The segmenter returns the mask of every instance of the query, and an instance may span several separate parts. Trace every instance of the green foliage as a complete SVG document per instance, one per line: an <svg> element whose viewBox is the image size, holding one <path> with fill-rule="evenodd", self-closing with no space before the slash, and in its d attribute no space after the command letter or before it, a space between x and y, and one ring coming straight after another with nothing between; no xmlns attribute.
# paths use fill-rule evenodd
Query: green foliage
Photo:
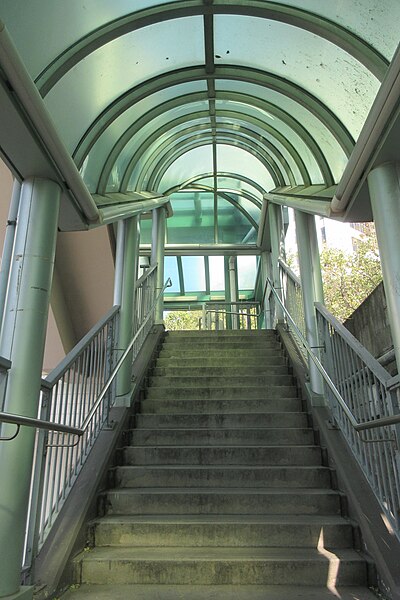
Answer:
<svg viewBox="0 0 400 600"><path fill-rule="evenodd" d="M350 254L338 249L325 247L321 253L321 265L324 287L325 303L328 309L341 321L346 320L382 280L382 275L376 238L372 224L364 224L364 235L358 240L354 253Z"/></svg>
<svg viewBox="0 0 400 600"><path fill-rule="evenodd" d="M164 321L166 329L171 331L178 330L199 330L199 319L201 318L202 312L200 311L168 311L165 316Z"/></svg>

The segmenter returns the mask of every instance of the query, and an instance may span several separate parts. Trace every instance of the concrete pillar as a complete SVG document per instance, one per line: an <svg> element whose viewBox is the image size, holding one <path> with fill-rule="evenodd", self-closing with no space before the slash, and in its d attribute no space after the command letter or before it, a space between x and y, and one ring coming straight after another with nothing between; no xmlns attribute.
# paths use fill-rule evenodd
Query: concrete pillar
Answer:
<svg viewBox="0 0 400 600"><path fill-rule="evenodd" d="M28 179L22 185L13 253L0 347L0 354L12 360L4 407L4 411L36 418L38 411L42 367L56 243L60 196L60 187L52 181L40 179ZM20 588L20 580L35 435L35 429L23 426L18 436L13 441L0 444L0 466L1 474L0 497L0 598L29 597L30 592ZM15 426L3 425L3 435L15 430Z"/></svg>
<svg viewBox="0 0 400 600"><path fill-rule="evenodd" d="M233 313L238 312L238 289L237 266L237 256L231 256L228 261L229 277L230 300L233 304L231 305L231 309ZM232 314L231 319L232 329L237 330L239 327L239 319L237 314Z"/></svg>
<svg viewBox="0 0 400 600"><path fill-rule="evenodd" d="M281 256L281 245L283 225L281 207L278 205L270 203L268 207L268 214L270 230L271 246L271 257L272 277L273 283L279 297L282 299L282 293L280 275L279 265L278 261ZM275 315L271 315L272 324L275 320L279 322L283 320L283 311L278 302L275 302Z"/></svg>
<svg viewBox="0 0 400 600"><path fill-rule="evenodd" d="M166 209L162 206L152 211L153 215L152 230L152 240L151 265L157 265L157 274L155 296L159 294L164 285L164 264L165 244L166 222ZM155 324L163 324L163 308L164 304L163 295L161 295L156 306L155 315Z"/></svg>
<svg viewBox="0 0 400 600"><path fill-rule="evenodd" d="M320 263L319 251L314 216L300 211L296 210L295 215L296 231L301 278L306 334L307 340L315 355L319 356L317 345L319 345L315 310L314 303L319 302L323 303L323 288ZM309 364L310 384L312 392L316 394L322 395L324 391L323 381L320 374L313 361L309 357Z"/></svg>
<svg viewBox="0 0 400 600"><path fill-rule="evenodd" d="M118 357L120 357L127 348L132 339L134 332L134 298L135 284L137 279L140 233L140 217L136 215L119 223L118 227L114 295L114 303L121 305L118 326ZM120 369L116 382L116 406L129 406L131 401L132 383L132 357L129 353Z"/></svg>
<svg viewBox="0 0 400 600"><path fill-rule="evenodd" d="M400 227L400 163L390 162L379 166L373 169L368 176L368 182L372 209L380 255L387 306L391 332L397 364L400 366L400 241L399 237Z"/></svg>

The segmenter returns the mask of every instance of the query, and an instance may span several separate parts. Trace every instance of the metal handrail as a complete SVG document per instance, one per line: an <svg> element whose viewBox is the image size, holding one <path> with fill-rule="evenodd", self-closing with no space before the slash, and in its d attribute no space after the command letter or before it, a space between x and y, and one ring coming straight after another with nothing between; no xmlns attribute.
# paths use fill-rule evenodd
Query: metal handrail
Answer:
<svg viewBox="0 0 400 600"><path fill-rule="evenodd" d="M316 355L313 353L311 348L279 297L270 279L267 277L268 282L271 286L272 291L278 301L286 316L295 330L298 337L323 378L348 418L350 423L354 429L358 432L369 429L372 429L400 423L400 415L388 417L383 417L361 423L358 422L349 408L338 390L329 375Z"/></svg>
<svg viewBox="0 0 400 600"><path fill-rule="evenodd" d="M144 274L136 281L135 288L138 288L157 268L157 264L154 265L146 270Z"/></svg>
<svg viewBox="0 0 400 600"><path fill-rule="evenodd" d="M96 412L115 378L120 368L132 349L138 337L150 318L158 300L167 287L172 287L172 282L170 278L168 278L159 293L156 297L153 304L143 322L117 363L107 382L100 393L98 398L82 425L82 434L86 430L93 416Z"/></svg>
<svg viewBox="0 0 400 600"><path fill-rule="evenodd" d="M166 288L172 286L172 282L169 277L157 296L147 316L117 363L107 382L100 393L98 398L80 428L72 427L43 420L10 413L0 412L0 422L5 422L19 426L23 425L45 430L58 432L80 436L84 435L93 417L96 412L114 380L119 370L132 348L138 337L150 318L153 310L159 298ZM72 363L78 351L74 350L66 358L55 371L57 371L57 377L63 374ZM97 324L82 340L78 347L80 352L87 344L87 338L100 328ZM101 321L101 326L118 311L119 307L115 305ZM45 387L52 388L50 381L42 380L47 384ZM148 271L145 276L149 275Z"/></svg>

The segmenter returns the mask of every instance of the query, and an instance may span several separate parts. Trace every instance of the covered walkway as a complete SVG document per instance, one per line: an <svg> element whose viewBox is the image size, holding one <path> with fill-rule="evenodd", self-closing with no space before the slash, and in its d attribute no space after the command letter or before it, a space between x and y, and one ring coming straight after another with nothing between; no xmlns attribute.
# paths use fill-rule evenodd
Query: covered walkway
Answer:
<svg viewBox="0 0 400 600"><path fill-rule="evenodd" d="M391 0L328 1L312 0L175 0L81 0L2 0L0 4L0 155L14 176L0 276L0 349L2 376L2 438L14 438L16 423L21 430L14 440L0 442L0 598L32 598L32 588L20 585L20 565L27 560L34 584L34 561L75 480L97 434L109 423L109 410L129 408L143 369L141 351L155 331L162 331L164 307L198 308L201 327L278 329L297 345L310 407L328 406L362 467L396 540L399 532L399 504L398 441L399 383L350 338L324 307L315 222L316 216L347 222L375 221L395 356L400 365L400 117L399 1ZM301 281L285 264L284 243L288 206L295 210ZM48 310L64 361L42 381ZM31 488L32 459L43 447L68 447L71 434L81 436L77 449L47 455L47 471L39 463ZM28 504L42 506L29 522L27 538L25 524ZM51 480L55 488L44 502L40 497ZM22 424L20 416L43 421ZM365 447L358 436L372 436ZM132 380L132 360L138 367Z"/></svg>

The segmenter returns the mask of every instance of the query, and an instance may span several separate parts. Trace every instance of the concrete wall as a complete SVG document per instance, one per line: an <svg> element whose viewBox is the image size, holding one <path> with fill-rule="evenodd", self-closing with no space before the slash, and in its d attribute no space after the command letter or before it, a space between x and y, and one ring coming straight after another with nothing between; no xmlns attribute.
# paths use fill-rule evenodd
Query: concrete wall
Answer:
<svg viewBox="0 0 400 600"><path fill-rule="evenodd" d="M344 324L349 331L364 345L376 359L391 350L393 346L388 317L386 299L382 281ZM393 363L384 367L392 373L395 367Z"/></svg>

